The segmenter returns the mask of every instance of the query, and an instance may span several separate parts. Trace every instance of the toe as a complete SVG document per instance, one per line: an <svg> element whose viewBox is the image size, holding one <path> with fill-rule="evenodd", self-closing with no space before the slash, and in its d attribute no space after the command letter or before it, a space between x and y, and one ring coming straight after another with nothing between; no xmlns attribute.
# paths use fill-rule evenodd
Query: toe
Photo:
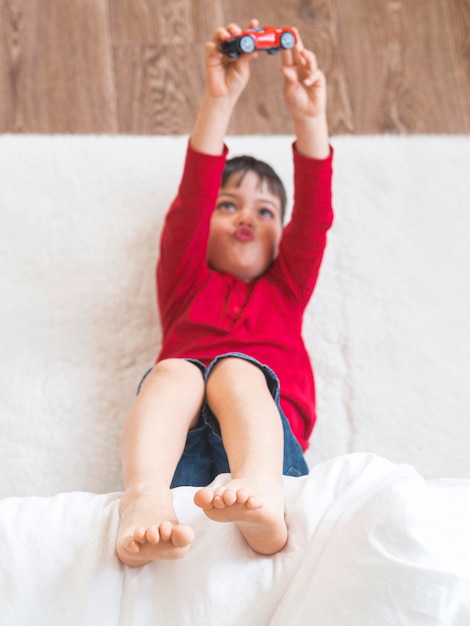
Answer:
<svg viewBox="0 0 470 626"><path fill-rule="evenodd" d="M232 506L234 504L238 501L238 497L237 492L236 492L232 490L226 490L221 496L221 498L224 504L228 506Z"/></svg>
<svg viewBox="0 0 470 626"><path fill-rule="evenodd" d="M246 504L250 497L250 493L245 489L238 489L236 493L236 499L237 503L242 504Z"/></svg>
<svg viewBox="0 0 470 626"><path fill-rule="evenodd" d="M226 498L230 497L226 494L220 493L222 494L218 494L214 495L213 502L213 507L217 509L223 509L226 507L226 503L224 499L224 494Z"/></svg>
<svg viewBox="0 0 470 626"><path fill-rule="evenodd" d="M254 496L250 496L246 501L246 505L247 509L251 510L259 508L261 505L258 499Z"/></svg>
<svg viewBox="0 0 470 626"><path fill-rule="evenodd" d="M125 551L126 551L133 554L137 554L138 553L140 549L139 544L135 541L134 537L126 537L122 544Z"/></svg>
<svg viewBox="0 0 470 626"><path fill-rule="evenodd" d="M159 527L159 531L160 539L163 541L170 541L172 535L173 529L173 525L170 521L166 521L161 523Z"/></svg>
<svg viewBox="0 0 470 626"><path fill-rule="evenodd" d="M187 546L193 541L194 537L194 533L193 529L189 526L185 525L179 525L173 529L172 538L172 542L174 546L182 548Z"/></svg>
<svg viewBox="0 0 470 626"><path fill-rule="evenodd" d="M195 504L204 510L209 510L213 508L213 504L214 494L213 490L209 488L202 488L195 494L194 499Z"/></svg>
<svg viewBox="0 0 470 626"><path fill-rule="evenodd" d="M136 528L134 531L134 535L133 537L136 542L142 544L146 542L146 529L142 527L140 528Z"/></svg>
<svg viewBox="0 0 470 626"><path fill-rule="evenodd" d="M148 528L146 535L146 538L148 542L154 545L158 544L160 540L160 536L158 527L154 525L153 525Z"/></svg>

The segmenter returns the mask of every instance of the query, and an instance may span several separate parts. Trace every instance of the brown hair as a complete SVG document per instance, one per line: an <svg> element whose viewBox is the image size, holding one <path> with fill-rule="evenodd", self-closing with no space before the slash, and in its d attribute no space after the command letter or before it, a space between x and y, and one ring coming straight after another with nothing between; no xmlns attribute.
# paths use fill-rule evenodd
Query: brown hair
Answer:
<svg viewBox="0 0 470 626"><path fill-rule="evenodd" d="M241 174L240 182L248 171L252 171L258 176L261 183L266 182L268 188L271 193L279 198L281 205L281 222L284 222L287 200L286 192L282 181L272 167L268 164L251 156L241 155L227 160L225 168L222 174L221 186L224 187L231 175L240 172Z"/></svg>

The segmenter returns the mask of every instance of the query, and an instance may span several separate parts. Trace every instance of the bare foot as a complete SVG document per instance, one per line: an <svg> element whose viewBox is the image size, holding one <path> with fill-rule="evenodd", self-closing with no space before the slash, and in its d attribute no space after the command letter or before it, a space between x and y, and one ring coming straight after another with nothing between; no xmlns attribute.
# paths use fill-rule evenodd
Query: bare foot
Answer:
<svg viewBox="0 0 470 626"><path fill-rule="evenodd" d="M253 550L262 554L273 554L281 550L287 542L287 528L284 515L284 500L282 484L272 480L237 478L216 489L205 487L196 492L194 499L195 504L201 508L210 519L221 522L235 522L248 543Z"/></svg>
<svg viewBox="0 0 470 626"><path fill-rule="evenodd" d="M123 563L131 567L139 567L159 558L167 560L181 558L187 553L194 538L194 533L191 527L178 522L171 501L171 496L158 497L157 495L130 497L125 494L119 504L120 521L116 545L116 554Z"/></svg>

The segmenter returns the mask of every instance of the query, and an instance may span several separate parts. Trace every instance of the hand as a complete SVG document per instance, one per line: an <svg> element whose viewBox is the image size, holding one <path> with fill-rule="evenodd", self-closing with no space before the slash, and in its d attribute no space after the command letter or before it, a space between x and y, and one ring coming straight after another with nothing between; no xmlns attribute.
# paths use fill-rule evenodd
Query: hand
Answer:
<svg viewBox="0 0 470 626"><path fill-rule="evenodd" d="M219 28L214 32L212 40L205 45L206 72L206 85L205 92L191 136L190 143L195 150L206 154L219 155L224 151L224 140L236 102L246 86L250 76L250 61L257 56L256 52L249 54L243 54L236 58L231 58L220 51L220 45L222 41L240 33L242 29L236 24L230 24L225 28ZM258 27L258 20L251 20L249 27L254 28Z"/></svg>
<svg viewBox="0 0 470 626"><path fill-rule="evenodd" d="M206 83L206 93L213 98L231 98L236 100L244 90L250 78L250 63L257 55L256 51L250 54L242 54L235 58L231 58L225 55L220 52L220 46L221 42L231 37L238 35L242 30L239 25L232 23L226 27L217 29L213 35L212 41L208 42L205 47L206 69L207 78ZM254 19L249 22L249 28L256 28L259 24L258 20Z"/></svg>
<svg viewBox="0 0 470 626"><path fill-rule="evenodd" d="M316 58L313 52L305 49L298 33L298 42L292 50L283 50L281 71L284 76L284 94L287 105L295 121L309 118L318 118L326 114L326 80L323 72L319 70Z"/></svg>

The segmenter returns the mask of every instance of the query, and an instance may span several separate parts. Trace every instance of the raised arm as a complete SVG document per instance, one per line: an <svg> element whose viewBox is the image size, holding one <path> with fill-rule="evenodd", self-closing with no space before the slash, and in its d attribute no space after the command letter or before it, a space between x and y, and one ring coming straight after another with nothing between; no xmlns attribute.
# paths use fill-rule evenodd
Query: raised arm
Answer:
<svg viewBox="0 0 470 626"><path fill-rule="evenodd" d="M299 36L295 49L282 52L282 72L284 76L284 96L293 120L296 134L296 140L294 154L294 205L291 220L285 227L275 268L279 275L278 281L288 286L295 297L306 305L315 286L326 243L326 236L333 219L331 198L332 155L330 149L326 113L326 80L324 74L320 71L314 54L305 49Z"/></svg>
<svg viewBox="0 0 470 626"><path fill-rule="evenodd" d="M291 50L282 50L282 65L281 70L284 76L284 95L286 103L292 117L297 138L296 147L299 152L305 156L319 160L326 159L330 153L327 121L326 114L326 80L323 72L319 69L315 55L310 51L305 49L298 33L298 44Z"/></svg>
<svg viewBox="0 0 470 626"><path fill-rule="evenodd" d="M222 41L241 32L241 27L233 23L224 28L219 28L214 32L212 40L205 45L206 83L205 91L199 112L190 139L190 145L197 151L213 155L221 155L224 150L224 140L231 117L238 99L249 81L250 73L250 62L258 53L243 54L236 58L231 58L221 53L219 48ZM258 27L258 20L251 20L249 27Z"/></svg>

